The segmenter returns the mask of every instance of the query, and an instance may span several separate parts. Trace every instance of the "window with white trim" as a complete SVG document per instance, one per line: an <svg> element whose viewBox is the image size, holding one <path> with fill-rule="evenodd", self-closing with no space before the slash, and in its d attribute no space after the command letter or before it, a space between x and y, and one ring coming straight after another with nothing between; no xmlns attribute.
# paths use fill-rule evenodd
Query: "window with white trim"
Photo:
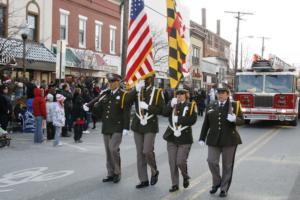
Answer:
<svg viewBox="0 0 300 200"><path fill-rule="evenodd" d="M38 32L37 25L37 15L33 14L28 14L27 19L28 26L29 30L28 39L33 41L37 41L37 36Z"/></svg>
<svg viewBox="0 0 300 200"><path fill-rule="evenodd" d="M79 19L79 47L82 48L86 48L86 25L87 17L81 16L80 14Z"/></svg>
<svg viewBox="0 0 300 200"><path fill-rule="evenodd" d="M102 51L101 45L102 43L102 27L103 23L99 21L95 21L95 50L98 51Z"/></svg>
<svg viewBox="0 0 300 200"><path fill-rule="evenodd" d="M110 26L110 52L111 54L115 54L116 53L115 48L116 50L115 44L116 46L116 27L114 26Z"/></svg>
<svg viewBox="0 0 300 200"><path fill-rule="evenodd" d="M70 12L62 9L60 9L60 39L62 40L66 40L64 41L68 42L68 17Z"/></svg>

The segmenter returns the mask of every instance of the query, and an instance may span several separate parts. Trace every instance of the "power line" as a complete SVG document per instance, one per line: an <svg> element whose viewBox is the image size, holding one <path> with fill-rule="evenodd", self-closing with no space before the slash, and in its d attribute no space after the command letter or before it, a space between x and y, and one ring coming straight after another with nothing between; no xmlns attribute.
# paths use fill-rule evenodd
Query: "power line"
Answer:
<svg viewBox="0 0 300 200"><path fill-rule="evenodd" d="M166 18L167 18L167 16L153 8L145 4L145 8L146 7L158 14Z"/></svg>

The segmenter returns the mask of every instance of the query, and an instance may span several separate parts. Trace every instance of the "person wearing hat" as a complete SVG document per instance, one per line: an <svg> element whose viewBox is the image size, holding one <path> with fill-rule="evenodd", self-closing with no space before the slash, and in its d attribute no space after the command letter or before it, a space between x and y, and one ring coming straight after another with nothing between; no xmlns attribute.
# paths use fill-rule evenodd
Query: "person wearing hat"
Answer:
<svg viewBox="0 0 300 200"><path fill-rule="evenodd" d="M189 186L189 179L187 163L188 156L193 142L192 129L192 125L196 124L197 116L197 111L196 102L193 101L191 102L188 101L188 90L184 88L181 83L176 91L176 97L172 99L168 105L164 107L163 114L169 118L169 125L167 129L164 134L163 138L167 141L167 147L169 162L172 183L172 187L170 188L169 192L174 192L179 190L179 168L183 177L183 187L186 188Z"/></svg>
<svg viewBox="0 0 300 200"><path fill-rule="evenodd" d="M210 103L207 109L201 132L199 140L199 144L204 147L205 141L208 146L208 156L207 160L210 171L212 175L212 187L209 193L214 194L220 187L220 197L226 197L231 183L234 165L235 153L238 145L242 143L240 136L236 128L236 122L242 118L241 109L238 102L233 101L229 99L230 92L228 87L223 84L219 84L217 88L218 94L218 100ZM220 168L219 163L221 153L222 155L222 177L220 174Z"/></svg>
<svg viewBox="0 0 300 200"><path fill-rule="evenodd" d="M108 90L104 90L100 95L99 101L95 104L95 109L99 110L99 114L102 120L102 132L105 146L106 156L106 165L108 173L106 178L103 179L103 182L111 182L118 183L121 178L121 167L120 146L122 139L122 134L127 134L129 129L130 117L130 111L129 107L125 103L125 98L128 93L120 89L120 85L121 77L117 74L111 73L107 73L106 77L108 81ZM84 106L85 110L89 110L85 104Z"/></svg>
<svg viewBox="0 0 300 200"><path fill-rule="evenodd" d="M61 131L62 133L62 127L66 126L65 125L65 121L66 119L65 117L64 102L66 98L61 94L56 94L56 104L54 104L53 121L53 125L55 128L55 135L53 143L53 146L60 146L62 145L60 141Z"/></svg>
<svg viewBox="0 0 300 200"><path fill-rule="evenodd" d="M164 104L164 100L163 93L162 89L154 87L154 74L153 74L138 82L135 87L128 95L127 104L131 105L134 103L136 112L134 116L132 121L131 128L134 133L134 138L136 146L137 156L137 167L138 175L140 182L136 187L138 189L146 187L150 185L155 185L158 180L159 170L158 172L155 156L154 147L156 134L159 132L158 119L157 115L161 114ZM149 166L151 170L151 175L150 184L148 176L147 166Z"/></svg>

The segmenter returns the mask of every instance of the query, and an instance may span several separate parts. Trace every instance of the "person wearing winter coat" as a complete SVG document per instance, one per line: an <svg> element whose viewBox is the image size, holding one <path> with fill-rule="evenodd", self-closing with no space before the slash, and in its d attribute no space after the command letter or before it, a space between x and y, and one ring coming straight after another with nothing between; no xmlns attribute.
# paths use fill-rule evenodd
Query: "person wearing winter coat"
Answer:
<svg viewBox="0 0 300 200"><path fill-rule="evenodd" d="M66 120L65 125L62 129L62 137L68 137L72 136L68 133L68 131L70 132L72 131L72 127L73 123L72 116L73 103L72 102L73 96L70 90L69 84L66 83L62 85L62 89L60 92L60 94L64 96L65 98L64 104Z"/></svg>
<svg viewBox="0 0 300 200"><path fill-rule="evenodd" d="M74 139L75 143L81 143L82 141L81 139L84 127L85 121L85 112L83 109L84 100L83 100L80 88L76 88L75 91L73 98L73 105L74 105L72 114L74 119Z"/></svg>
<svg viewBox="0 0 300 200"><path fill-rule="evenodd" d="M57 94L56 97L56 101L54 105L53 120L53 125L55 128L55 135L54 139L53 146L60 146L62 145L60 141L61 131L62 133L62 127L66 126L65 125L65 115L64 104L64 100L66 99L63 95L59 94Z"/></svg>
<svg viewBox="0 0 300 200"><path fill-rule="evenodd" d="M57 103L53 102L53 100L54 98L52 94L49 93L46 98L46 103L47 119L47 139L50 140L54 139L55 131L53 124L53 119L55 104Z"/></svg>
<svg viewBox="0 0 300 200"><path fill-rule="evenodd" d="M8 87L3 85L2 85L0 89L0 124L2 129L7 130L8 123L10 119L11 113L11 104L9 100L6 96L6 95L8 92Z"/></svg>
<svg viewBox="0 0 300 200"><path fill-rule="evenodd" d="M83 127L83 133L87 134L90 133L88 129L89 129L89 123L90 123L92 119L91 120L92 113L89 111L85 111L85 123ZM85 104L86 103L91 102L92 98L88 89L89 88L84 87L82 91L82 96Z"/></svg>
<svg viewBox="0 0 300 200"><path fill-rule="evenodd" d="M38 88L35 88L34 90L34 94L35 96L32 103L33 113L35 117L36 127L35 125L36 129L34 135L34 143L42 143L43 141L42 124L44 119L45 120L47 117L46 106L46 102L43 96L43 90Z"/></svg>

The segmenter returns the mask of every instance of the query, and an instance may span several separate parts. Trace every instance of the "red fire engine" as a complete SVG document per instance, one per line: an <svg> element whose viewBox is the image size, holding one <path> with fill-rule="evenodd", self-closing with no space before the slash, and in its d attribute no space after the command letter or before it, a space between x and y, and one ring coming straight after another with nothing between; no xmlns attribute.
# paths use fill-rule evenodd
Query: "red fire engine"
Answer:
<svg viewBox="0 0 300 200"><path fill-rule="evenodd" d="M299 75L294 68L275 56L271 56L269 60L261 59L255 54L253 61L251 70L244 72L238 72L236 75L234 99L240 101L244 118L246 124L249 124L251 120L271 120L288 121L292 126L297 126L297 124L300 112L299 100L300 80Z"/></svg>

